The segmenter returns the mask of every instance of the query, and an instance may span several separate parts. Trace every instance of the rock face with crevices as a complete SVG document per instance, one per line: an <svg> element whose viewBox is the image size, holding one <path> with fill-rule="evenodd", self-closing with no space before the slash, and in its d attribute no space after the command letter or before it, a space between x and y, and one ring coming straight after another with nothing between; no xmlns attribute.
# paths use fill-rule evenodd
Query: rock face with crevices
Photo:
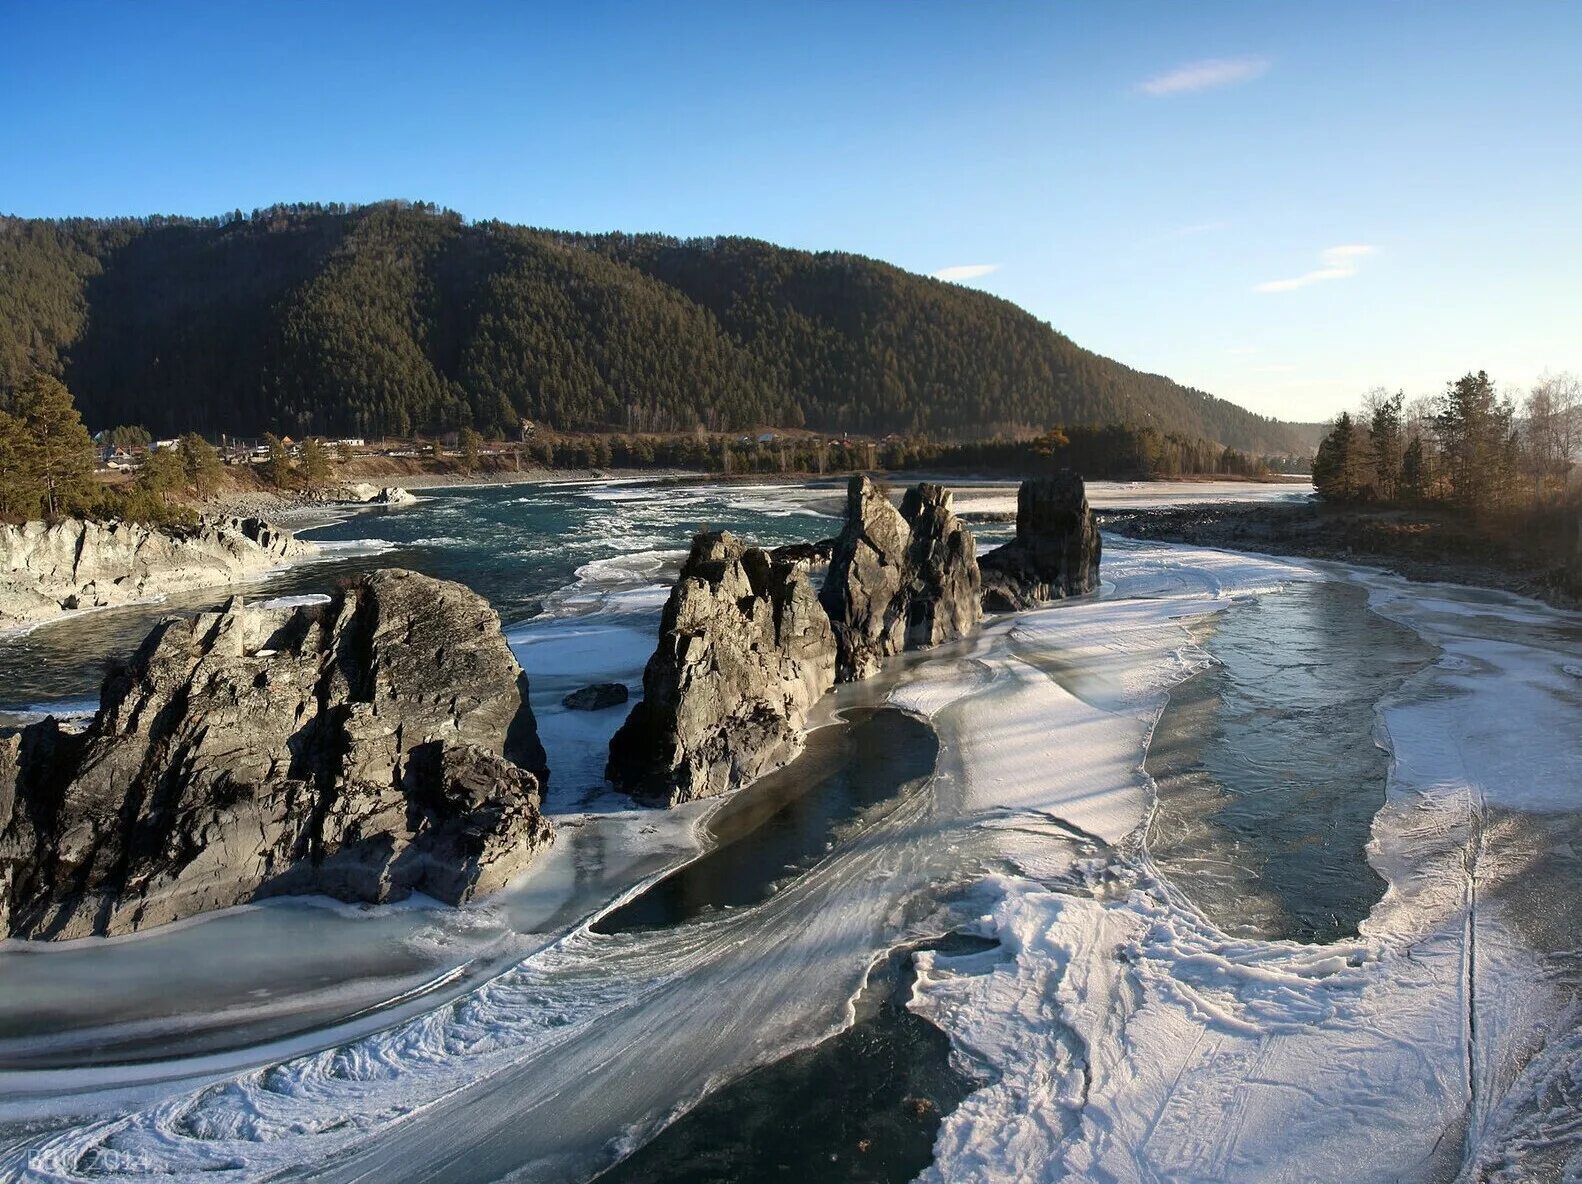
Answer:
<svg viewBox="0 0 1582 1184"><path fill-rule="evenodd" d="M658 646L644 672L644 696L611 741L607 778L641 800L669 805L733 790L790 760L802 748L807 711L837 681L853 681L873 673L885 655L939 644L968 632L982 616L973 536L953 513L949 490L925 483L909 491L899 512L865 476L850 482L846 526L834 542L782 547L770 553L744 545L727 533L698 534L665 609ZM829 556L822 594L814 595L808 568Z"/></svg>
<svg viewBox="0 0 1582 1184"><path fill-rule="evenodd" d="M112 606L188 590L227 584L255 577L317 554L320 548L256 517L202 517L195 526L155 526L123 521L102 522L79 519L0 526L0 630L49 620L74 610Z"/></svg>
<svg viewBox="0 0 1582 1184"><path fill-rule="evenodd" d="M841 681L857 681L875 673L883 657L900 652L905 647L907 622L907 588L910 580L909 549L912 534L906 520L874 482L864 475L854 475L849 482L844 527L836 539L820 598L832 623L838 643L838 673Z"/></svg>
<svg viewBox="0 0 1582 1184"><path fill-rule="evenodd" d="M1051 477L1024 481L1019 489L1015 539L981 558L983 605L986 611L1021 611L1049 601L1087 594L1098 588L1102 541L1086 498L1083 479L1067 469Z"/></svg>
<svg viewBox="0 0 1582 1184"><path fill-rule="evenodd" d="M972 534L953 512L951 491L926 482L906 490L899 511L870 479L860 474L850 480L844 529L836 540L821 595L839 642L839 680L858 681L876 673L883 658L908 649L928 648L967 634L981 618L980 579Z"/></svg>
<svg viewBox="0 0 1582 1184"><path fill-rule="evenodd" d="M952 512L953 492L937 484L920 483L904 493L900 512L910 528L907 555L908 578L905 587L905 649L926 649L964 636L979 624L982 614L981 580L975 541L968 527Z"/></svg>
<svg viewBox="0 0 1582 1184"><path fill-rule="evenodd" d="M731 791L792 759L801 750L806 712L834 683L836 646L830 623L813 590L805 561L779 561L723 531L697 535L662 615L658 645L644 672L644 696L612 739L606 776L619 788L644 801L668 805Z"/></svg>
<svg viewBox="0 0 1582 1184"><path fill-rule="evenodd" d="M49 719L0 742L0 933L58 939L136 931L208 910L279 894L317 892L351 901L386 902L418 891L452 904L498 889L553 839L539 808L545 768L523 676L486 601L462 586L403 571L381 569L338 593L328 603L268 610L234 598L223 610L161 621L127 665L108 675L95 718L81 735L68 735Z"/></svg>

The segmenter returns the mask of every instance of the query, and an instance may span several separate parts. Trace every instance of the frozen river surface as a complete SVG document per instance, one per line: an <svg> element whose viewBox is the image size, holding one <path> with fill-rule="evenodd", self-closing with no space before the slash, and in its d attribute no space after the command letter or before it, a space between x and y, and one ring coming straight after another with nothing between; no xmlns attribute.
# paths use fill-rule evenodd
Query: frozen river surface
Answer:
<svg viewBox="0 0 1582 1184"><path fill-rule="evenodd" d="M849 1106L876 1108L868 1147L831 1145L826 1178L968 1180L1563 1180L1582 1172L1582 1039L1577 1030L1582 870L1582 620L1523 600L1348 569L1109 539L1100 596L990 622L970 641L895 662L880 679L832 695L805 758L720 809L632 810L601 791L601 751L620 714L578 715L557 708L564 690L603 677L636 683L686 530L704 522L773 542L833 532L829 488L600 486L448 492L409 511L330 527L346 556L270 590L308 591L350 565L397 561L467 578L500 605L529 676L553 768L560 841L524 879L490 902L458 910L274 902L119 941L0 950L0 1179L574 1180L591 1178L676 1124L655 1149L715 1146L725 1131L791 1129L823 1075L851 1087ZM17 683L13 709L84 699L93 684L85 671ZM770 1138L730 1149L730 1171L776 1179L790 1152ZM696 1159L674 1151L636 1157L625 1179L700 1180ZM856 1093L878 1056L891 1075ZM933 1164L917 1160L915 1109Z"/></svg>

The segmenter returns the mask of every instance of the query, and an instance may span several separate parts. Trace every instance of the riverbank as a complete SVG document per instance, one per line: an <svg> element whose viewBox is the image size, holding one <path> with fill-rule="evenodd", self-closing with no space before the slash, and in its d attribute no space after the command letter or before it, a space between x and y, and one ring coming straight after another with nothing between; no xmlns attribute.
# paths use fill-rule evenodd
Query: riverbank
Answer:
<svg viewBox="0 0 1582 1184"><path fill-rule="evenodd" d="M155 526L139 523L66 519L52 523L38 521L0 527L0 636L61 620L78 613L163 598L174 593L238 583L319 556L320 548L257 517L210 515L189 526Z"/></svg>
<svg viewBox="0 0 1582 1184"><path fill-rule="evenodd" d="M1582 577L1570 556L1518 531L1499 533L1440 510L1371 510L1328 507L1316 502L1262 504L1209 504L1163 508L1095 509L1103 529L1129 538L1182 543L1239 551L1338 561L1384 569L1412 581L1457 583L1518 593L1564 609L1582 609Z"/></svg>

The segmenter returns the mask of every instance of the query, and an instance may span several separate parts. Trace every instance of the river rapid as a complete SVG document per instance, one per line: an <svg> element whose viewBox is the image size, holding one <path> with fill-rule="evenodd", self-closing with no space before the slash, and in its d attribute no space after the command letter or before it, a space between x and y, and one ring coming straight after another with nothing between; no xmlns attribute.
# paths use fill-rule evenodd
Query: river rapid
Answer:
<svg viewBox="0 0 1582 1184"><path fill-rule="evenodd" d="M552 770L558 842L521 880L489 900L452 911L419 899L381 908L281 899L118 940L0 945L0 1180L759 1180L1326 1180L1572 1179L1582 1172L1582 1039L1576 1031L1582 936L1582 618L1497 593L1405 582L1367 570L1108 539L1099 595L990 621L970 640L893 661L877 679L829 695L803 757L732 799L661 811L632 808L602 785L603 748L625 712L568 713L559 697L590 681L639 683L665 594L693 529L727 527L764 544L828 537L839 528L839 486L588 482L436 491L410 509L361 514L313 530L327 556L245 592L262 597L319 594L353 571L393 563L467 582L494 602L526 670ZM156 614L214 598L96 613L0 643L0 706L12 719L90 709L103 662L134 647ZM1288 487L1094 486L1095 505L1301 495ZM957 510L998 519L1014 504L1014 487L962 489ZM976 532L990 546L1011 529L995 519Z"/></svg>

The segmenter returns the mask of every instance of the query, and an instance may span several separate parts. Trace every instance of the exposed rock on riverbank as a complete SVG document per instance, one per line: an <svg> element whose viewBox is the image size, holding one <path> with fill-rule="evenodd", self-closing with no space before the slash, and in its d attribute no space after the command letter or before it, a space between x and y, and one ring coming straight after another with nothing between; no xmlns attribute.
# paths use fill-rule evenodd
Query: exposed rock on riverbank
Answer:
<svg viewBox="0 0 1582 1184"><path fill-rule="evenodd" d="M124 933L274 894L318 892L353 901L388 901L419 891L453 904L499 888L553 838L551 825L538 813L545 758L526 699L526 682L486 601L462 586L403 571L382 569L335 595L330 603L268 610L234 599L223 611L161 621L131 661L106 679L97 715L82 735L68 735L47 719L0 743L0 933L43 939Z"/></svg>
<svg viewBox="0 0 1582 1184"><path fill-rule="evenodd" d="M965 524L952 512L953 492L937 484L921 483L907 490L902 500L901 513L909 527L905 649L926 649L966 635L982 620L981 577L974 538Z"/></svg>
<svg viewBox="0 0 1582 1184"><path fill-rule="evenodd" d="M418 498L406 489L398 486L379 486L363 481L325 491L320 501L381 506L402 506L416 504Z"/></svg>
<svg viewBox="0 0 1582 1184"><path fill-rule="evenodd" d="M1018 611L1032 608L1044 602L1090 593L1097 587L1102 545L1081 478L1067 469L1052 477L1025 481L1019 489L1015 539L981 558L983 605L987 611Z"/></svg>
<svg viewBox="0 0 1582 1184"><path fill-rule="evenodd" d="M880 489L867 476L855 476L849 483L844 528L836 540L820 599L834 627L839 647L839 670L841 681L853 681L868 677L878 669L881 658L902 651L906 639L908 564L910 532L907 522Z"/></svg>
<svg viewBox="0 0 1582 1184"><path fill-rule="evenodd" d="M644 672L644 696L612 739L606 775L617 787L643 800L669 805L725 792L789 761L801 748L807 710L834 684L836 645L830 622L814 593L804 561L776 561L759 548L746 547L727 532L698 534L660 620L660 641Z"/></svg>
<svg viewBox="0 0 1582 1184"><path fill-rule="evenodd" d="M820 598L831 619L839 645L839 680L856 681L873 675L883 658L908 649L927 648L964 635L981 619L979 571L972 534L951 510L952 494L941 486L924 482L906 490L899 512L880 489L864 475L850 481L844 529L835 541Z"/></svg>
<svg viewBox="0 0 1582 1184"><path fill-rule="evenodd" d="M117 605L182 591L238 582L317 554L319 548L257 518L209 517L192 527L157 527L121 521L104 523L74 518L51 524L40 522L0 527L0 630L47 621L68 611Z"/></svg>
<svg viewBox="0 0 1582 1184"><path fill-rule="evenodd" d="M724 534L699 534L666 606L657 649L644 671L645 694L611 742L607 778L641 800L671 804L730 791L789 761L801 749L807 711L835 682L862 679L878 669L880 658L907 649L925 648L965 634L980 618L978 571L972 535L950 509L950 492L927 483L908 491L900 513L865 476L850 483L846 527L827 552L823 543L763 552ZM814 595L808 565L830 554L822 594Z"/></svg>

